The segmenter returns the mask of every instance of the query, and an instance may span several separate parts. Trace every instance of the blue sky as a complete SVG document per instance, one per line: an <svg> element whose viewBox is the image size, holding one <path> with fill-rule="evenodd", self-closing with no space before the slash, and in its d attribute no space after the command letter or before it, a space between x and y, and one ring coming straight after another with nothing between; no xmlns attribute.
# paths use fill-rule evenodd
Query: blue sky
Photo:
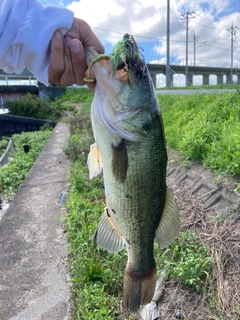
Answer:
<svg viewBox="0 0 240 320"><path fill-rule="evenodd" d="M185 64L186 54L186 19L182 16L188 12L192 14L189 23L189 30L188 34L189 40L188 53L189 65L194 63L194 57L197 64L212 64L223 65L230 64L231 60L231 27L233 22L233 60L235 65L240 67L240 4L239 0L170 0L170 57L171 63L180 63ZM166 62L166 36L167 14L166 1L156 0L72 0L42 0L43 3L57 5L66 7L74 11L75 16L87 21L103 44L107 53L110 53L114 44L126 33L134 35L136 40L144 50L143 53L147 62L156 60Z"/></svg>

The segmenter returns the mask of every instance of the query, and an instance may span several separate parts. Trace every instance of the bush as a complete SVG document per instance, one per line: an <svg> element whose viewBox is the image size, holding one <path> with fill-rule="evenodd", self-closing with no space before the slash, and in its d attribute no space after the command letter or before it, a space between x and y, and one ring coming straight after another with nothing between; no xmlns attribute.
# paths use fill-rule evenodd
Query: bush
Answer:
<svg viewBox="0 0 240 320"><path fill-rule="evenodd" d="M32 94L26 94L28 95L22 97L18 99L10 100L6 100L5 103L5 107L9 109L9 113L13 115L23 116L27 117L31 117L39 119L46 119L54 121L58 121L61 116L61 113L59 109L59 106L53 105L52 105L47 101L43 102L38 96L30 95Z"/></svg>

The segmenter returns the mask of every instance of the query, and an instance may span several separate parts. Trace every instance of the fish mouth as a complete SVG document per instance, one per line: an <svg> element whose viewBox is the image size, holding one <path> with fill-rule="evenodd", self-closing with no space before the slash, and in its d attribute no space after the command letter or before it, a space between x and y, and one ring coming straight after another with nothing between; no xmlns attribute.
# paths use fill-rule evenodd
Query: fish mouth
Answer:
<svg viewBox="0 0 240 320"><path fill-rule="evenodd" d="M86 55L90 62L89 63L88 76L83 79L87 82L92 82L95 80L91 76L91 71L94 64L103 60L111 60L111 64L105 66L108 70L112 69L112 76L117 80L124 82L128 82L133 89L136 80L145 80L148 75L148 71L142 55L140 50L143 50L137 43L132 35L125 34L122 39L116 44L111 55L106 54L102 54L98 55L95 51L90 48L85 48Z"/></svg>
<svg viewBox="0 0 240 320"><path fill-rule="evenodd" d="M126 33L123 37L123 39L118 42L115 46L113 52L113 74L115 75L119 70L123 70L128 73L130 84L133 88L136 79L142 80L146 79L147 75L147 68L143 57L140 50L143 50L137 43L132 35Z"/></svg>

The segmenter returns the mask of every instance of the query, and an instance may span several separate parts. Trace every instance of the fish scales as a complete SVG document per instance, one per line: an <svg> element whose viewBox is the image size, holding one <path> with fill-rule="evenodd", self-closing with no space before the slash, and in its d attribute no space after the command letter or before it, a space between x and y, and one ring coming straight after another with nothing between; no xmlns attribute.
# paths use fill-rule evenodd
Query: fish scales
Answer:
<svg viewBox="0 0 240 320"><path fill-rule="evenodd" d="M146 66L139 53L135 40L127 34L117 45L112 56L100 56L91 49L87 48L86 53L90 66L95 75L97 82L91 113L91 118L95 140L95 144L91 146L88 162L91 178L98 174L103 173L106 203L106 207L94 236L95 243L109 252L116 252L126 248L128 255L128 261L125 271L123 288L124 304L130 311L136 312L140 306L150 302L153 298L156 281L156 265L154 257L154 238L161 248L173 241L180 228L180 223L177 206L166 185L166 177L167 155L161 115L151 79Z"/></svg>
<svg viewBox="0 0 240 320"><path fill-rule="evenodd" d="M146 139L140 143L129 142L127 145L129 166L126 179L124 183L119 184L112 173L111 162L111 158L107 156L101 160L105 163L104 178L108 185L107 188L106 200L109 205L114 211L114 213L109 213L119 232L126 240L126 247L132 257L133 256L132 260L136 263L136 270L140 271L140 269L147 270L149 269L148 263L153 266L153 243L155 235L155 231L158 226L163 208L166 188L166 174L165 167L156 165L156 164L166 162L166 154L164 146L160 139L158 139L158 146L151 137L157 137L162 132L159 132L160 127L158 124L158 115L156 115L155 124ZM112 141L108 142L109 154L111 151ZM107 148L106 143L107 138L103 138L105 142L104 147ZM108 154L106 151L101 153ZM149 222L146 226L146 220ZM150 250L152 254L148 254Z"/></svg>

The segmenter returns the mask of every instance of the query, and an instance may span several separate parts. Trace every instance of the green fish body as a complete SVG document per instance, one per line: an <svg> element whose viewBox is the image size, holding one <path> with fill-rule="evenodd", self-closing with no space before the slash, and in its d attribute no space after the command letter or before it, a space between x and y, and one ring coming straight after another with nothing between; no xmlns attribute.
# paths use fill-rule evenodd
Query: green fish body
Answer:
<svg viewBox="0 0 240 320"><path fill-rule="evenodd" d="M141 57L133 37L127 35L116 45L113 55L107 59L99 59L91 66L97 81L91 112L92 125L95 139L95 144L91 146L88 162L91 178L103 172L106 203L106 208L94 236L95 242L102 248L110 252L116 252L126 248L128 255L128 260L125 272L123 291L124 299L124 304L131 312L136 312L140 306L150 302L154 294L156 279L156 267L154 257L154 239L162 247L166 246L171 243L178 233L180 228L180 220L176 204L166 185L166 178L167 156L161 113L154 91L153 85L146 65ZM94 61L98 55L91 49L87 48L86 54L89 61Z"/></svg>

